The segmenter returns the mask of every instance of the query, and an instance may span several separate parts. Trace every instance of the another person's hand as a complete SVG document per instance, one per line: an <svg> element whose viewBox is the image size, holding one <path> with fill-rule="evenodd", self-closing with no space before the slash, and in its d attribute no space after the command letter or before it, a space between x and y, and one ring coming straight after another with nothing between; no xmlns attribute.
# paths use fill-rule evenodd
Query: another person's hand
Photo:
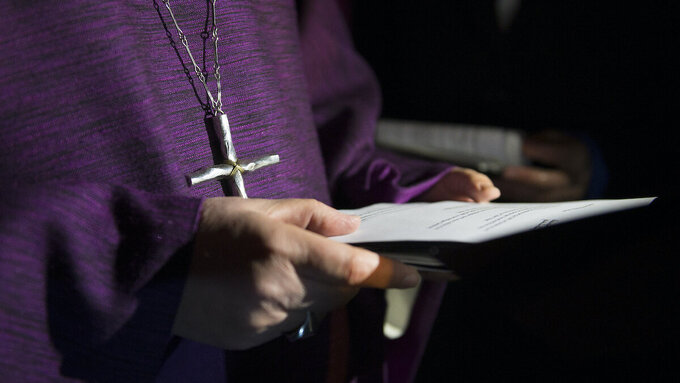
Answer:
<svg viewBox="0 0 680 383"><path fill-rule="evenodd" d="M330 240L324 237L347 234L359 228L359 217L348 216L315 200L271 200L228 198L207 199L203 205L190 276L175 324L175 334L229 349L246 349L266 342L302 325L308 309L320 316L349 301L358 291L359 287L401 288L414 287L420 280L416 270L400 263L383 258L370 251Z"/></svg>
<svg viewBox="0 0 680 383"><path fill-rule="evenodd" d="M466 168L454 168L440 179L433 187L416 199L420 201L431 202L446 200L452 200L468 202L487 202L495 199L499 197L501 193L488 176L474 170Z"/></svg>
<svg viewBox="0 0 680 383"><path fill-rule="evenodd" d="M591 173L590 157L587 146L579 140L562 132L551 130L547 130L536 134L525 139L523 147L523 154L530 160L545 167L533 166L508 166L500 177L494 178L494 182L501 190L505 201L543 202L580 199L584 197L587 191Z"/></svg>

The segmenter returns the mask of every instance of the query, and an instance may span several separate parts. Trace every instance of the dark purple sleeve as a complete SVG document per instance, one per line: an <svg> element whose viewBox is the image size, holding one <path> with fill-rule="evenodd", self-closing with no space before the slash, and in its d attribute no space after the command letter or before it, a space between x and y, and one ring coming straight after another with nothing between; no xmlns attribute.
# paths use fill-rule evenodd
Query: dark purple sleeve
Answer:
<svg viewBox="0 0 680 383"><path fill-rule="evenodd" d="M436 163L405 157L376 148L374 142L374 130L381 108L379 87L372 71L354 49L345 21L337 6L337 0L313 0L305 3L300 12L301 41L306 77L311 96L313 112L323 152L326 169L334 204L339 207L355 207L377 202L407 202L430 188L452 167L448 164ZM426 283L412 318L412 322L402 340L384 344L382 334L382 315L377 315L385 301L380 291L364 291L350 305L350 327L357 336L351 339L360 343L352 349L351 375L358 377L353 381L408 381L414 374L424 349L445 288L443 284Z"/></svg>
<svg viewBox="0 0 680 383"><path fill-rule="evenodd" d="M181 196L151 194L128 188L85 183L72 185L6 186L0 193L0 281L0 370L8 381L37 381L60 375L92 381L132 381L149 380L159 367L171 338L170 331L186 273L192 239L201 200Z"/></svg>
<svg viewBox="0 0 680 383"><path fill-rule="evenodd" d="M346 23L335 0L307 1L300 12L301 42L306 75L312 102L312 106L325 161L326 170L335 205L342 207L353 207L378 202L406 202L430 188L451 166L404 157L377 149L374 144L374 130L381 108L379 87L372 71L354 49Z"/></svg>

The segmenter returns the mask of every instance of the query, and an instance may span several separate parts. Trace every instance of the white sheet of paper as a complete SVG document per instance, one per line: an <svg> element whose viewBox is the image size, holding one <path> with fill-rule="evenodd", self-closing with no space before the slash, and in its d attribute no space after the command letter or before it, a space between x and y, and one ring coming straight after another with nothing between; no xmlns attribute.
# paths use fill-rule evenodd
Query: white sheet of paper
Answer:
<svg viewBox="0 0 680 383"><path fill-rule="evenodd" d="M331 238L339 242L350 243L405 241L448 241L468 243L477 243L560 223L621 210L645 206L651 203L656 197L645 198L610 200L587 200L551 203L476 203L449 201L430 203L413 203L401 204L381 203L354 210L343 210L343 212L360 216L362 221L360 228L352 234Z"/></svg>

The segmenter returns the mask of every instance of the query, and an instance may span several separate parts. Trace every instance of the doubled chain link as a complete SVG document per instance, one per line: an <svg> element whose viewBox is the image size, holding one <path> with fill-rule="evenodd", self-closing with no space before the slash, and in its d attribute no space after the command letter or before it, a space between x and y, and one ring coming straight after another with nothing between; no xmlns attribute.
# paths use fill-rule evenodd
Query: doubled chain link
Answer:
<svg viewBox="0 0 680 383"><path fill-rule="evenodd" d="M212 37L214 48L214 60L213 75L217 84L217 97L215 98L209 88L207 82L205 75L197 63L189 47L187 39L185 34L179 26L175 16L171 8L169 0L161 0L167 9L171 17L180 42L184 47L191 61L195 73L197 77L202 84L205 90L210 103L211 110L213 115L224 114L222 110L221 85L221 77L219 71L220 70L218 54L218 31L216 23L216 0L211 0L212 6Z"/></svg>

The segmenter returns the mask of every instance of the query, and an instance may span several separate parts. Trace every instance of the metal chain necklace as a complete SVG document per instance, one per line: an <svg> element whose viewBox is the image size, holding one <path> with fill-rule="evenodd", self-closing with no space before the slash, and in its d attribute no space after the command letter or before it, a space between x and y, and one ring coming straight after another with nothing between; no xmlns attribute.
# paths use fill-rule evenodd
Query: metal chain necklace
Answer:
<svg viewBox="0 0 680 383"><path fill-rule="evenodd" d="M218 52L218 29L216 23L216 0L211 0L212 14L211 23L213 47L214 47L214 62L213 73L217 86L217 98L215 99L209 89L206 78L201 69L198 65L189 47L186 36L179 26L173 11L172 11L169 0L161 0L167 9L171 17L181 43L184 47L191 61L195 73L205 90L208 97L213 115L223 114L222 108L221 91L221 77L219 71L220 70Z"/></svg>
<svg viewBox="0 0 680 383"><path fill-rule="evenodd" d="M214 165L189 174L185 177L189 186L212 180L221 181L227 179L231 179L236 192L243 198L247 198L242 174L276 163L280 160L278 155L270 155L251 162L242 163L238 161L232 139L228 119L222 108L220 68L218 54L218 29L216 23L216 0L211 0L211 27L212 31L211 36L214 49L214 58L213 75L216 81L216 98L211 92L208 86L206 76L198 65L189 47L186 35L179 26L168 0L161 0L169 12L180 41L189 57L193 66L194 72L206 91L209 103L208 115L205 119L205 123L208 128L213 130L219 143L219 153L213 153L217 160ZM175 48L170 32L165 28L173 48ZM186 74L193 87L193 82L189 73Z"/></svg>

